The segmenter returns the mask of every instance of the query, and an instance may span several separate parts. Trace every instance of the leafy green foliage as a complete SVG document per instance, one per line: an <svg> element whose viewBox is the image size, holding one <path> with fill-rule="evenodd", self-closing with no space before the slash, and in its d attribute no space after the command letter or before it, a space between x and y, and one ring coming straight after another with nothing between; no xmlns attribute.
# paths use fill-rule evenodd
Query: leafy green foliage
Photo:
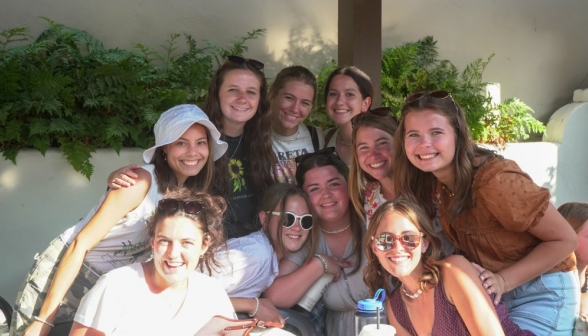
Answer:
<svg viewBox="0 0 588 336"><path fill-rule="evenodd" d="M59 24L47 18L43 18L49 25L34 42L23 45L14 45L31 41L28 28L13 28L0 32L0 150L4 158L16 163L18 151L23 148L35 148L44 154L49 147L60 147L71 166L89 179L94 171L89 159L96 148L114 148L118 152L123 147L149 147L153 142L152 128L162 112L175 105L187 103L200 104L204 101L210 79L214 70L214 61L218 63L228 54L240 54L248 49L244 43L263 34L264 30L256 30L243 37L235 39L227 48L223 48L210 41L202 49L190 35L184 34L187 51L178 55L180 34L173 34L163 47L164 55L148 47L138 44L133 50L109 49L87 32Z"/></svg>
<svg viewBox="0 0 588 336"><path fill-rule="evenodd" d="M529 113L534 111L528 106L516 98L510 98L496 106L492 104L492 97L486 95L485 89L488 84L482 80L483 73L494 55L490 55L487 59L478 59L467 65L461 73L449 60L439 60L436 42L431 35L415 42L410 42L394 48L390 48L383 51L382 65L382 105L391 107L396 111L400 111L405 97L414 92L441 90L451 92L454 99L465 111L469 129L474 140L480 143L486 143L504 147L506 142L529 138L529 133L543 133L546 127Z"/></svg>

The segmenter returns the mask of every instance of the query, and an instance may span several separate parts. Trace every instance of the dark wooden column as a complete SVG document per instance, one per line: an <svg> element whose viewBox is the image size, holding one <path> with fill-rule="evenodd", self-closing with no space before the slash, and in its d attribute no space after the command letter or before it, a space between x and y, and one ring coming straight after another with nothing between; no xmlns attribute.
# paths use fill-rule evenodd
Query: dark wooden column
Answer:
<svg viewBox="0 0 588 336"><path fill-rule="evenodd" d="M338 62L339 66L345 66L352 65L356 66L368 74L372 81L374 88L373 107L380 107L381 101L381 79L382 23L382 0L338 0Z"/></svg>

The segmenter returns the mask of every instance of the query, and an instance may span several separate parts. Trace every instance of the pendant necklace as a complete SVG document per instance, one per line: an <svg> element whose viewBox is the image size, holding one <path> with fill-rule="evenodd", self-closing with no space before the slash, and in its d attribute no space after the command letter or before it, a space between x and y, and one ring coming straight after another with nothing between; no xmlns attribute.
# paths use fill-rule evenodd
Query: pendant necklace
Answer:
<svg viewBox="0 0 588 336"><path fill-rule="evenodd" d="M300 134L299 126L296 133L292 138L290 138L288 139L283 136L279 135L278 133L272 132L275 139L281 142L285 142L288 143L297 140Z"/></svg>
<svg viewBox="0 0 588 336"><path fill-rule="evenodd" d="M229 159L232 159L235 155L240 145L241 141L243 137L243 135L242 133L239 139L238 143L235 149Z"/></svg>
<svg viewBox="0 0 588 336"><path fill-rule="evenodd" d="M451 198L455 196L455 194L448 189L445 184L442 184L442 188L449 197Z"/></svg>

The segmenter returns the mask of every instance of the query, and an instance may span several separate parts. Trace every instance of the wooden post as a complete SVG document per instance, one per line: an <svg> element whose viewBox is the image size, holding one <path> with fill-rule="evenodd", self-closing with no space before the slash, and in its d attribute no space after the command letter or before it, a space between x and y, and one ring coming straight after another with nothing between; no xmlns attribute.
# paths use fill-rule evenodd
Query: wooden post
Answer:
<svg viewBox="0 0 588 336"><path fill-rule="evenodd" d="M382 43L382 0L338 0L338 62L339 66L345 66L352 65L356 66L368 74L373 84L374 92L372 107L381 107L381 65Z"/></svg>

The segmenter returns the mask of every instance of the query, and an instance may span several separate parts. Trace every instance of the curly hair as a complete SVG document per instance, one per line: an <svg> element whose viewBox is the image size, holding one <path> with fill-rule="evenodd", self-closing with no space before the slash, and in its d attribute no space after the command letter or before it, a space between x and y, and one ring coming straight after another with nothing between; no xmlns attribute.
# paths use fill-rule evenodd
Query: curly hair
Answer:
<svg viewBox="0 0 588 336"><path fill-rule="evenodd" d="M201 272L204 272L204 267L210 276L213 267L221 267L215 257L215 253L220 246L225 243L222 221L224 211L226 210L226 204L224 198L217 196L212 196L202 192L195 192L185 187L171 192L164 196L163 200L171 199L183 202L198 202L202 207L201 211L195 214L186 213L183 207L178 207L176 211L172 212L162 210L158 207L148 223L147 228L150 238L154 238L157 226L165 219L171 217L185 217L194 221L197 226L209 240L208 248L198 265Z"/></svg>
<svg viewBox="0 0 588 336"><path fill-rule="evenodd" d="M454 179L453 192L455 196L451 198L448 207L450 211L450 218L454 219L463 211L471 208L475 204L471 188L476 168L473 163L475 157L486 157L497 156L494 151L480 147L471 139L464 112L460 106L456 103L450 95L446 98L436 98L426 93L418 99L405 103L402 109L402 116L394 140L395 189L397 195L402 195L423 206L431 218L435 216L435 207L432 201L432 194L436 187L437 179L432 173L424 172L413 165L409 160L405 149L406 117L411 113L417 113L427 110L433 110L445 117L455 133L455 155L452 162Z"/></svg>
<svg viewBox="0 0 588 336"><path fill-rule="evenodd" d="M347 165L334 153L329 154L321 153L312 154L302 161L298 166L296 172L296 177L297 185L302 188L305 182L305 176L308 171L314 168L331 166L335 168L345 179L347 182L349 171ZM361 248L363 232L362 226L364 225L364 221L352 207L349 207L350 219L350 224L352 232L352 235L355 239L355 244L350 256L355 256L354 269L349 274L353 274L358 271L361 264L362 258Z"/></svg>
<svg viewBox="0 0 588 336"><path fill-rule="evenodd" d="M421 241L426 240L429 242L429 246L422 255L422 261L424 270L420 278L420 289L424 291L434 287L439 283L440 267L445 263L441 262L444 256L442 241L436 233L433 227L430 219L422 208L415 203L407 199L401 197L393 201L389 201L380 206L376 211L373 216L364 239L364 250L367 260L367 264L364 270L364 281L372 295L380 288L384 288L389 294L392 290L390 283L397 287L400 285L400 281L386 270L380 263L377 257L372 250L374 243L372 239L376 234L380 225L388 214L395 212L409 220L416 227L418 231L424 234Z"/></svg>
<svg viewBox="0 0 588 336"><path fill-rule="evenodd" d="M290 199L294 196L302 197L310 209L310 202L305 192L298 186L288 183L276 183L267 190L260 202L260 211L269 212L275 211L279 208L281 209L279 219L281 224L286 220L285 211L287 205ZM278 224L277 231L277 242L273 240L267 229L267 225L263 225L260 221L259 226L263 227L263 230L275 251L280 251L283 256L288 256L289 252L284 247L282 236L283 226ZM310 249L306 262L308 262L314 258L318 242L318 230L316 216L312 216L313 226L310 230L308 239L306 242ZM266 216L266 223L269 222L271 216Z"/></svg>
<svg viewBox="0 0 588 336"><path fill-rule="evenodd" d="M357 122L354 126L352 133L352 148L353 148L349 180L349 194L354 208L358 213L365 214L363 194L364 196L366 189L368 183L376 181L374 178L362 170L357 155L357 148L356 135L358 130L363 127L368 127L381 130L391 135L393 138L398 126L398 122L395 117L387 116L379 116L375 114L365 113ZM389 173L392 174L393 170Z"/></svg>
<svg viewBox="0 0 588 336"><path fill-rule="evenodd" d="M240 64L227 60L219 68L212 77L204 107L204 111L222 135L224 141L225 135L223 124L223 113L221 109L219 93L226 76L230 71L241 70L251 71L260 82L260 97L257 110L252 118L246 122L242 136L245 147L245 157L249 157L249 169L257 194L262 195L269 186L275 182L270 172L277 162L271 146L271 116L267 94L267 82L263 73L247 61ZM216 180L214 184L215 192L221 195L227 196L231 189L229 185L228 157L225 155L215 162Z"/></svg>

